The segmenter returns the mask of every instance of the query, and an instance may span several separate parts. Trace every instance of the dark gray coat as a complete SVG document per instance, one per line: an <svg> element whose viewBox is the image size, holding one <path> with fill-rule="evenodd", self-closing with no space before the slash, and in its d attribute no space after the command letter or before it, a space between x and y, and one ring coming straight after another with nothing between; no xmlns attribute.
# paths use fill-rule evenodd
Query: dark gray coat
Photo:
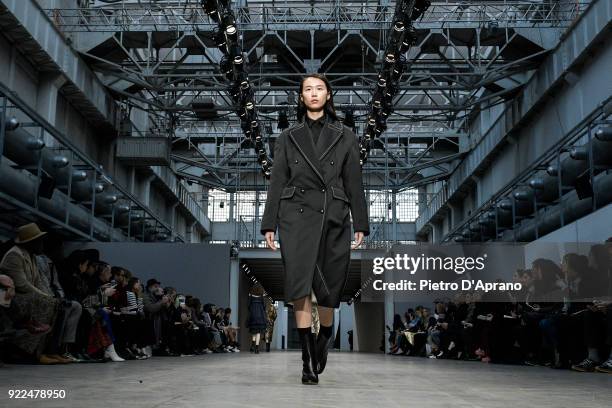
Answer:
<svg viewBox="0 0 612 408"><path fill-rule="evenodd" d="M328 120L322 130L316 147L304 120L283 131L275 143L274 159L267 199L261 226L261 234L277 229L284 269L285 301L292 301L310 294L312 288L320 306L338 307L347 280L350 257L350 247L352 239L349 210L352 215L354 230L369 235L369 226L366 200L363 188L357 136L339 121Z"/></svg>

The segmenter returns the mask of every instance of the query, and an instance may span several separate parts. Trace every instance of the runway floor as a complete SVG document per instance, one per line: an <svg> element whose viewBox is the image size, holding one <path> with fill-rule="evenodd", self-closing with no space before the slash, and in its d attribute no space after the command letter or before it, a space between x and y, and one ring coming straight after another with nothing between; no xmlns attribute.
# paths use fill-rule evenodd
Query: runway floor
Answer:
<svg viewBox="0 0 612 408"><path fill-rule="evenodd" d="M423 407L500 407L507 408L530 407L589 407L612 407L612 375L597 373L582 373L538 367L512 366L360 353L331 352L327 369L320 377L320 385L302 385L300 381L300 353L277 351L255 355L248 352L187 357L155 357L149 360L99 364L80 364L49 366L7 365L0 368L0 407L160 407L292 407L373 407L382 408L406 406ZM8 389L63 389L66 393L66 399L15 400L8 397Z"/></svg>

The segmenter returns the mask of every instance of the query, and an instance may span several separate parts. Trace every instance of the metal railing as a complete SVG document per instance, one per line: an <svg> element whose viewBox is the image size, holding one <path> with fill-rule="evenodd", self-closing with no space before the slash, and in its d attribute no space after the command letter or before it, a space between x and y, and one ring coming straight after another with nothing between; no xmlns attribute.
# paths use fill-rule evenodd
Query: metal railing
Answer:
<svg viewBox="0 0 612 408"><path fill-rule="evenodd" d="M16 94L0 82L0 165L15 169L10 176L6 172L3 177L18 177L21 181L31 183L32 177L34 181L31 197L27 188L11 185L12 192L17 194L10 194L4 188L0 193L1 200L21 213L30 214L71 234L76 238L97 241L105 240L112 241L122 240L163 241L172 237L183 242L183 237L176 234L171 227L149 208L115 181L101 166L86 155L63 133L53 126ZM17 131L28 138L30 154L22 164L23 153L19 154L4 149L8 135L20 143L25 142L6 133ZM56 180L48 174L50 168L54 171L65 170L61 183L55 185ZM8 123L15 117L15 127ZM78 186L83 197L77 197ZM8 154L14 157L3 157Z"/></svg>

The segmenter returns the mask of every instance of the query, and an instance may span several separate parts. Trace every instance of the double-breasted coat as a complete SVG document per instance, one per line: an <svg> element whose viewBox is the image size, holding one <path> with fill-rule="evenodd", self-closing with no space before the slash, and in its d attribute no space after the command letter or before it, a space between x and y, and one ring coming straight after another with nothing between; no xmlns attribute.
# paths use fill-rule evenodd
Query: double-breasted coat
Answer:
<svg viewBox="0 0 612 408"><path fill-rule="evenodd" d="M260 230L262 234L278 229L278 236L283 264L285 302L301 298L314 292L318 305L335 308L339 306L341 295L347 282L352 238L350 220L352 214L354 231L370 235L366 200L363 188L358 141L353 131L337 120L328 118L315 145L306 123L302 121L283 131L276 141L274 149L274 160L265 208Z"/></svg>

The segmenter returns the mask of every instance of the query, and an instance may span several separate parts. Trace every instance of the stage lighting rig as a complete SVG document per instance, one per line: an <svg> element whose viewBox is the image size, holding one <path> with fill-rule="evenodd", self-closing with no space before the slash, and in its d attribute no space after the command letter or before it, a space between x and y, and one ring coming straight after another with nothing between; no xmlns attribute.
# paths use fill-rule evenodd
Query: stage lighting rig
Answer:
<svg viewBox="0 0 612 408"><path fill-rule="evenodd" d="M390 37L389 42L389 47L391 50L395 50L398 43L400 43L400 42L405 31L405 25L403 21L395 21L392 28Z"/></svg>
<svg viewBox="0 0 612 408"><path fill-rule="evenodd" d="M349 110L345 111L345 116L343 122L346 126L354 130L355 128L355 123L354 114L352 110Z"/></svg>
<svg viewBox="0 0 612 408"><path fill-rule="evenodd" d="M235 17L233 13L227 10L223 15L221 20L220 25L223 29L224 34L234 39L237 39L237 29Z"/></svg>
<svg viewBox="0 0 612 408"><path fill-rule="evenodd" d="M202 2L201 3L207 15L214 21L218 23L220 21L219 6L217 2L217 0L202 0Z"/></svg>
<svg viewBox="0 0 612 408"><path fill-rule="evenodd" d="M285 129L289 127L289 123L287 113L285 110L281 110L278 115L278 121L277 128L281 130Z"/></svg>
<svg viewBox="0 0 612 408"><path fill-rule="evenodd" d="M213 31L213 39L215 43L215 44L223 54L227 54L228 52L226 37L223 31L217 29Z"/></svg>
<svg viewBox="0 0 612 408"><path fill-rule="evenodd" d="M413 10L410 18L414 21L421 17L425 12L431 5L431 1L429 0L415 0Z"/></svg>
<svg viewBox="0 0 612 408"><path fill-rule="evenodd" d="M410 48L411 47L416 44L417 40L417 35L415 30L413 26L409 25L406 29L404 35L404 37L400 46L400 52L401 54L405 54Z"/></svg>
<svg viewBox="0 0 612 408"><path fill-rule="evenodd" d="M201 0L202 6L209 16L217 25L213 38L219 49L224 55L220 62L220 70L231 83L228 88L228 92L234 104L236 112L240 119L240 126L245 136L251 141L255 140L259 163L266 178L270 178L272 161L267 158L265 147L263 143L255 105L254 91L249 81L246 66L246 62L239 41L238 25L235 16L230 7L230 0Z"/></svg>
<svg viewBox="0 0 612 408"><path fill-rule="evenodd" d="M234 67L232 63L228 58L224 56L221 60L220 63L220 67L221 71L225 77L229 80L232 80L233 78Z"/></svg>

